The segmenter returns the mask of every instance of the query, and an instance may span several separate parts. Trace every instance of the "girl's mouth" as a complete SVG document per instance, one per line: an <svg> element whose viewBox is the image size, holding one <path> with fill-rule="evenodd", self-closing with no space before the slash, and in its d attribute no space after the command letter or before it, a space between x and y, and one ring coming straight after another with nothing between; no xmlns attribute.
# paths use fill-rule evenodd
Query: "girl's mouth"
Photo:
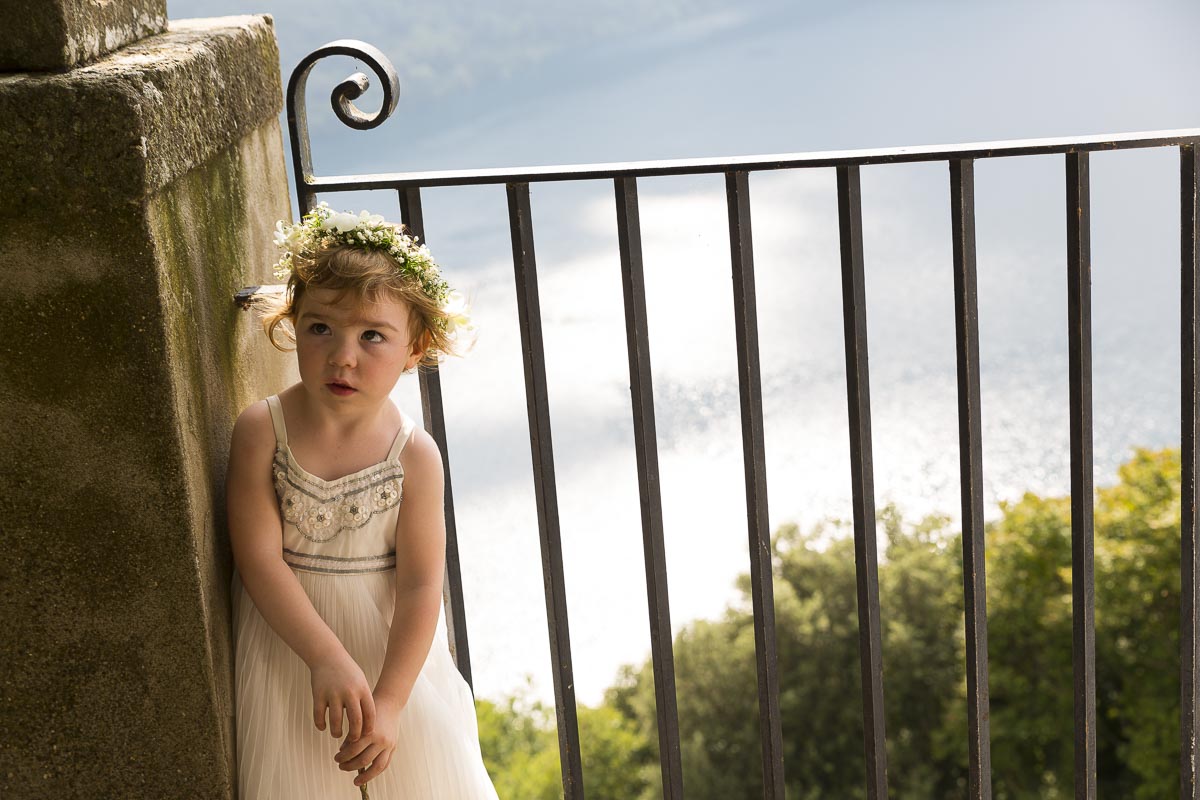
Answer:
<svg viewBox="0 0 1200 800"><path fill-rule="evenodd" d="M333 382L327 384L331 392L339 396L347 396L355 392L355 389L347 385Z"/></svg>

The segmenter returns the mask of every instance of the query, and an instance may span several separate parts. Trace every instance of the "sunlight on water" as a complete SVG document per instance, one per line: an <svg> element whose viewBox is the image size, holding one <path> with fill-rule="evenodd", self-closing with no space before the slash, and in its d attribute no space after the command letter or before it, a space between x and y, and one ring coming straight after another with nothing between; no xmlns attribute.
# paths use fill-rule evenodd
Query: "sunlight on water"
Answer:
<svg viewBox="0 0 1200 800"><path fill-rule="evenodd" d="M535 186L533 201L557 491L577 696L582 702L597 703L620 663L641 661L650 649L620 274L609 186ZM673 626L717 615L737 597L733 580L749 568L736 355L722 185L712 178L645 180L640 191L664 527ZM481 696L511 690L527 672L547 700L552 688L540 552L511 262L496 256L508 234L496 207L488 224L469 235L443 238L433 222L429 231L445 263L478 264L472 284L482 334L474 354L443 369L450 451L475 678ZM947 201L940 196L945 165L885 169L863 177L875 508L893 500L910 521L934 512L960 519L957 387ZM1062 495L1069 491L1069 435L1061 160L1043 158L984 165L977 171L984 516L995 519L1002 501L1016 501L1024 491ZM752 182L770 529L794 521L809 529L821 518L852 519L836 212L829 170L804 174L755 176ZM1172 162L1155 154L1117 154L1094 157L1093 307L1095 482L1109 484L1133 445L1178 446L1178 245L1171 234ZM481 213L502 199L491 187L472 191ZM416 384L398 390L398 403L417 408ZM1025 193L999 194L997 185L1022 180Z"/></svg>

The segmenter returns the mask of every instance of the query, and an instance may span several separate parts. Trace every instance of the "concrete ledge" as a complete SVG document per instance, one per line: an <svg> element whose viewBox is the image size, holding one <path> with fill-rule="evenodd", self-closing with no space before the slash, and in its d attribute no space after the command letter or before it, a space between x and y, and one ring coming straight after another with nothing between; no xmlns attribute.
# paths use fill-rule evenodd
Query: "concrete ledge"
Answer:
<svg viewBox="0 0 1200 800"><path fill-rule="evenodd" d="M0 183L0 215L17 209L66 207L79 212L102 210L148 196L278 115L282 108L278 51L270 15L170 21L168 32L141 40L90 65L62 74L0 74Z"/></svg>
<svg viewBox="0 0 1200 800"><path fill-rule="evenodd" d="M25 71L62 70L96 58L141 38L163 32L167 27L167 0L71 0L0 0L0 19L4 19L5 33L0 38L0 71L17 70Z"/></svg>

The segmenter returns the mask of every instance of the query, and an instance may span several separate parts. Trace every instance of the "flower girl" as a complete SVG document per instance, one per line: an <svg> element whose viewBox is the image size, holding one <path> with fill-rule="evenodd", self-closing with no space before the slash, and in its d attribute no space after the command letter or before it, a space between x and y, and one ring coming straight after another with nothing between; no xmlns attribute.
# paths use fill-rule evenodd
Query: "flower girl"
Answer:
<svg viewBox="0 0 1200 800"><path fill-rule="evenodd" d="M227 512L235 565L232 594L235 647L235 698L239 796L244 800L328 800L359 795L377 800L466 800L497 797L482 761L473 696L449 654L442 600L445 548L442 456L434 440L389 398L399 377L468 346L474 331L460 293L451 291L426 247L378 215L335 213L323 202L294 225L277 224L276 242L286 249L275 274L287 284L282 299L262 303L264 328L273 346L280 334L294 346L301 381L243 410L233 429L227 476Z"/></svg>

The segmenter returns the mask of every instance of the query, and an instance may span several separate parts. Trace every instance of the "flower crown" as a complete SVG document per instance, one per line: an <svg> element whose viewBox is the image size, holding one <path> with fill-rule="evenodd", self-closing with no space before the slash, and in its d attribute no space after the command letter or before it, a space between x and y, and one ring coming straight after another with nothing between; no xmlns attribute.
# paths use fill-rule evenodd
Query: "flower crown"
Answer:
<svg viewBox="0 0 1200 800"><path fill-rule="evenodd" d="M470 320L467 303L460 292L451 289L440 274L440 269L425 244L417 244L416 237L405 233L402 226L387 222L382 216L363 210L357 215L350 212L335 212L323 201L294 224L285 224L283 220L276 221L274 243L287 250L273 266L275 279L286 282L292 274L294 255L310 256L323 246L344 244L385 251L400 265L403 273L417 280L425 294L437 302L447 317L434 320L451 339L461 333L473 335L475 327Z"/></svg>

